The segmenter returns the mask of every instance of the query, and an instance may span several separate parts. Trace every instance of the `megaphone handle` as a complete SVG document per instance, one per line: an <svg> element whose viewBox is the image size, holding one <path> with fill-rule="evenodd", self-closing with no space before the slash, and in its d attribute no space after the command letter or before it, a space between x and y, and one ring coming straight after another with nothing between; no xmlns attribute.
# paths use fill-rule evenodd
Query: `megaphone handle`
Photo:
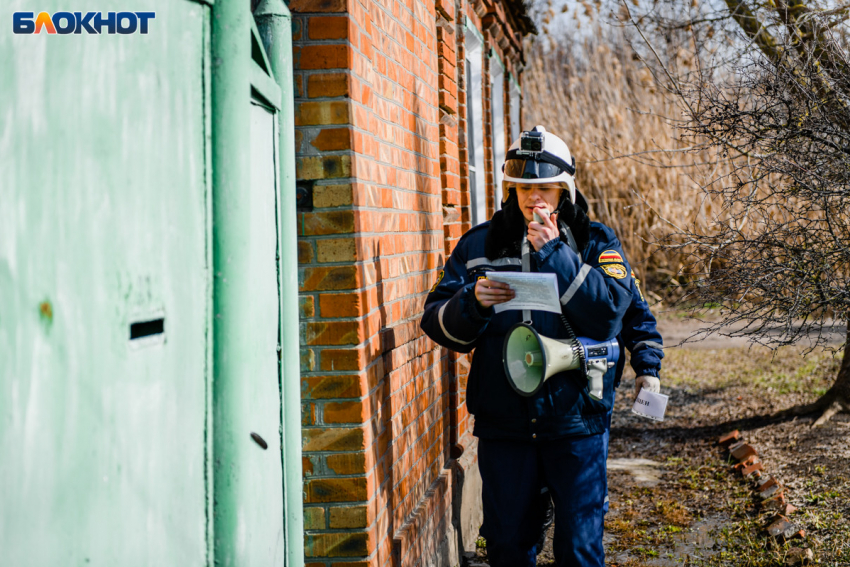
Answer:
<svg viewBox="0 0 850 567"><path fill-rule="evenodd" d="M521 249L522 259L522 272L530 272L530 249L526 234L523 238ZM523 318L523 322L529 325L532 325L531 311L526 309L522 310Z"/></svg>
<svg viewBox="0 0 850 567"><path fill-rule="evenodd" d="M595 400L600 401L603 399L604 375L607 370L607 359L595 359L587 361L587 376L589 384L589 395Z"/></svg>

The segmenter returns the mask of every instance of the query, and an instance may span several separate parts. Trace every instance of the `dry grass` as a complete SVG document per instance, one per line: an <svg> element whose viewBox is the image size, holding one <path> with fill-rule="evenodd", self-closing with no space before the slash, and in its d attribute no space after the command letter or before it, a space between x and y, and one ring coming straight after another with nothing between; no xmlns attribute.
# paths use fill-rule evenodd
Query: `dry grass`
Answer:
<svg viewBox="0 0 850 567"><path fill-rule="evenodd" d="M671 231L668 222L707 229L712 205L704 201L698 186L717 173L714 163L718 159L706 151L688 153L668 117L682 116L672 97L659 90L650 72L635 56L622 30L597 23L595 32L581 45L569 37L546 46L540 40L529 46L529 66L524 73L525 129L540 123L565 139L576 157L578 186L591 205L591 216L614 229L623 243L631 264L652 283L664 285L673 281L685 262L682 251L666 250L650 245Z"/></svg>
<svg viewBox="0 0 850 567"><path fill-rule="evenodd" d="M661 521L668 525L683 527L689 526L693 519L691 514L687 509L683 507L681 503L670 500L662 500L655 503L655 510Z"/></svg>

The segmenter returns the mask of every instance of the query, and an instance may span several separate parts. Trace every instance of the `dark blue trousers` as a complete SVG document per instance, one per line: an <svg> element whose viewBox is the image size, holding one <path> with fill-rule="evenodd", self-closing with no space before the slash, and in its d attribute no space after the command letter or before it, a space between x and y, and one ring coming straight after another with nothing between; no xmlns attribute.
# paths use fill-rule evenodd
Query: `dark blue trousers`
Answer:
<svg viewBox="0 0 850 567"><path fill-rule="evenodd" d="M540 531L536 505L542 485L548 486L555 508L554 553L558 567L604 567L603 534L604 502L607 490L606 473L606 445L603 433L591 436L542 441L533 443L503 440L479 439L478 452L479 464L483 485L482 492L484 519L480 534L487 540L487 553L491 567L534 567L536 563L536 544Z"/></svg>

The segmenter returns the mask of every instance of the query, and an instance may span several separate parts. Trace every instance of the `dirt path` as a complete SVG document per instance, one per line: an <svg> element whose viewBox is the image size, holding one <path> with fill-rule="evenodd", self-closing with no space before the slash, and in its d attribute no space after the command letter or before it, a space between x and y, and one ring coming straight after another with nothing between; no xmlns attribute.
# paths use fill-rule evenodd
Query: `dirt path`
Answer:
<svg viewBox="0 0 850 567"><path fill-rule="evenodd" d="M727 335L745 329L745 324L734 324L721 333L707 334L710 323L682 316L678 313L661 313L658 322L658 329L664 339L665 345L669 347L679 346L690 349L707 349L748 348L751 343L744 337L733 337ZM829 345L841 345L846 335L846 326L833 323L824 327L820 330ZM807 341L801 341L802 346L808 346L816 337L812 337ZM772 332L777 335L778 328Z"/></svg>
<svg viewBox="0 0 850 567"><path fill-rule="evenodd" d="M817 565L850 566L850 442L850 416L841 413L823 428L811 428L813 418L768 422L763 418L780 410L816 399L831 384L841 359L821 348L808 352L805 346L785 347L775 352L727 337L715 337L665 351L662 392L671 396L665 421L657 424L630 413L634 374L628 369L618 393L612 425L608 475L611 504L606 520L606 565L621 567L689 565L759 567L783 565L786 552L792 545L812 547ZM764 535L767 518L757 510L749 486L731 471L725 455L715 443L721 434L738 428L747 440L756 446L767 470L789 487L789 501L800 509L792 519L807 530L807 541L777 545ZM695 322L664 318L659 325L667 345L676 344L700 328ZM537 564L554 565L550 532ZM845 329L831 329L833 345L842 342Z"/></svg>

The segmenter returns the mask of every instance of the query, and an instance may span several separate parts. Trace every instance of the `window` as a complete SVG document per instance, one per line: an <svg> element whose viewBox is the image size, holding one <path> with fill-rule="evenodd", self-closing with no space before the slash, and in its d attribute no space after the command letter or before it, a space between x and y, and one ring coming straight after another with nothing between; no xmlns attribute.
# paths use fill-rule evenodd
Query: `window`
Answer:
<svg viewBox="0 0 850 567"><path fill-rule="evenodd" d="M472 218L472 224L476 225L488 220L486 213L486 185L484 167L482 93L482 54L483 39L480 33L467 22L465 35L467 112L466 119L467 129L466 133L469 165L469 184Z"/></svg>
<svg viewBox="0 0 850 567"><path fill-rule="evenodd" d="M510 95L510 114L511 142L512 142L519 138L521 130L520 117L521 91L519 85L512 75L509 75Z"/></svg>
<svg viewBox="0 0 850 567"><path fill-rule="evenodd" d="M502 166L506 155L505 140L506 135L505 128L504 87L505 78L504 69L498 57L494 56L490 59L491 93L491 101L492 117L491 121L493 137L492 144L494 159L494 209L498 210L501 206L502 194L502 181L503 177Z"/></svg>

